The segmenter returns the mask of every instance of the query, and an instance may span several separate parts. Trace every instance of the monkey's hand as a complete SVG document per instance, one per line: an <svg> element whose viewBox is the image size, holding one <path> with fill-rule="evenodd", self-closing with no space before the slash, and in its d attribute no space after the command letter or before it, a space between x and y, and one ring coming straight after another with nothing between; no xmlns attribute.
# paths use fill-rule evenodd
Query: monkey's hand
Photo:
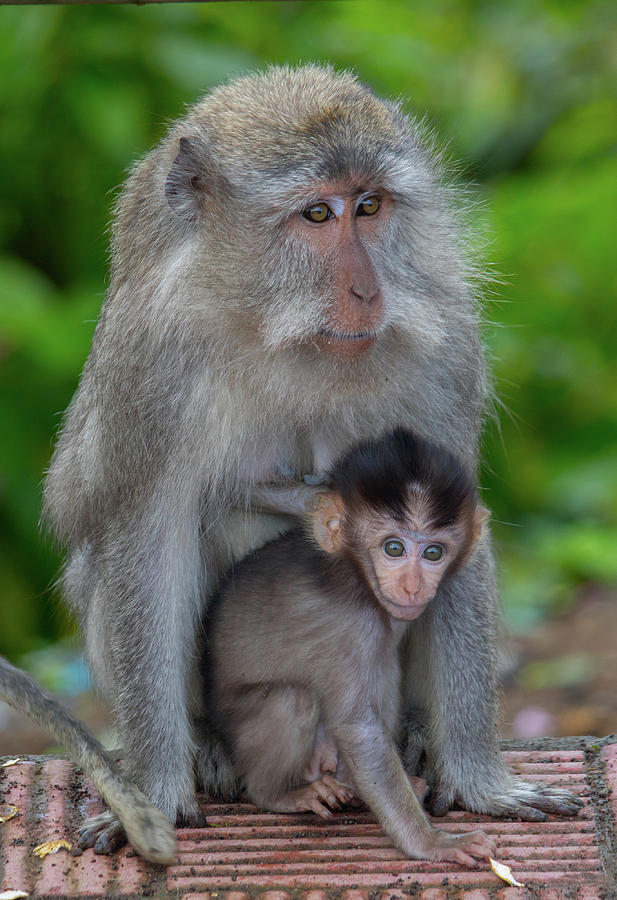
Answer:
<svg viewBox="0 0 617 900"><path fill-rule="evenodd" d="M580 799L568 791L541 784L532 783L506 772L506 777L493 793L478 793L465 797L449 788L437 778L429 779L430 795L427 802L427 808L433 816L442 816L455 806L469 811L501 818L512 818L527 821L545 821L549 815L576 816L583 805Z"/></svg>
<svg viewBox="0 0 617 900"><path fill-rule="evenodd" d="M140 792L135 789L132 806L123 808L124 827L114 812L109 810L85 820L79 832L78 846L80 850L93 848L95 854L110 855L125 844L128 840L141 856L154 863L167 865L175 861L175 837L173 829L165 816L148 801ZM206 820L198 806L190 813L179 814L176 822L177 826L192 825L204 825Z"/></svg>

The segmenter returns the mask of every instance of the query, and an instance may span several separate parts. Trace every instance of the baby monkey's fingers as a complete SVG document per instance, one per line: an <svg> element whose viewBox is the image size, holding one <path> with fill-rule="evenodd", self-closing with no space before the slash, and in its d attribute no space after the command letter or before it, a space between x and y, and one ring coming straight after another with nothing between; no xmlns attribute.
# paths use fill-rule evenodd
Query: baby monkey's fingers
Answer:
<svg viewBox="0 0 617 900"><path fill-rule="evenodd" d="M314 787L318 782L313 782L300 788L293 790L279 800L274 808L279 811L304 812L313 812L325 819L333 819L332 813L328 807L327 800L321 797L319 791Z"/></svg>
<svg viewBox="0 0 617 900"><path fill-rule="evenodd" d="M477 866L476 858L486 859L495 854L495 845L493 840L481 831L466 833L459 835L449 834L440 830L436 840L436 844L429 858L437 860L456 862L469 867Z"/></svg>
<svg viewBox="0 0 617 900"><path fill-rule="evenodd" d="M457 836L462 846L461 849L473 856L479 858L487 858L495 854L496 850L495 841L484 832L479 830Z"/></svg>
<svg viewBox="0 0 617 900"><path fill-rule="evenodd" d="M320 780L332 793L341 804L346 804L351 803L354 799L354 794L353 790L350 786L339 781L331 775L324 774Z"/></svg>

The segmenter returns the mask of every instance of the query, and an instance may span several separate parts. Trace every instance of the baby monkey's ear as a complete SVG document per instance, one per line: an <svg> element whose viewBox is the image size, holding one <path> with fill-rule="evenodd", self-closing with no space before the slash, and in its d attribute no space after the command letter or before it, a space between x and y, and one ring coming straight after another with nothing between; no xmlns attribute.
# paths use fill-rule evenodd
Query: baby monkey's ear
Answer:
<svg viewBox="0 0 617 900"><path fill-rule="evenodd" d="M344 504L340 495L334 492L325 492L320 494L316 509L312 515L312 533L319 546L326 552L330 554L335 553L341 549L342 543L342 535L341 526L344 513Z"/></svg>
<svg viewBox="0 0 617 900"><path fill-rule="evenodd" d="M472 527L472 547L475 547L481 536L485 525L490 518L490 511L485 507L479 504L478 504L474 511Z"/></svg>
<svg viewBox="0 0 617 900"><path fill-rule="evenodd" d="M468 525L468 537L467 541L463 547L456 562L456 568L459 568L467 562L473 553L485 529L485 526L490 517L490 511L478 503L474 508L471 517L470 528Z"/></svg>

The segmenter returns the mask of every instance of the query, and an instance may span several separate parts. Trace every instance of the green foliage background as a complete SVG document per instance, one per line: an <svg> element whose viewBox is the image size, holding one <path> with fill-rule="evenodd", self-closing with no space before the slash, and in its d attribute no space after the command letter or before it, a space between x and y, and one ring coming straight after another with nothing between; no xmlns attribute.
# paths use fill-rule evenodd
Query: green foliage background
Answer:
<svg viewBox="0 0 617 900"><path fill-rule="evenodd" d="M353 68L380 93L404 96L419 114L428 116L458 162L459 177L476 185L478 230L488 236L485 266L498 274L486 291L487 342L494 361L498 394L506 407L487 427L484 484L501 550L504 596L514 623L523 627L571 599L581 582L617 580L617 323L615 241L617 218L617 7L614 3L550 0L408 0L296 2L67 7L0 7L0 651L15 656L55 640L68 626L49 596L60 558L39 533L40 482L62 412L74 391L106 285L106 231L112 200L128 166L162 135L168 123L212 84L269 62L327 61Z"/></svg>

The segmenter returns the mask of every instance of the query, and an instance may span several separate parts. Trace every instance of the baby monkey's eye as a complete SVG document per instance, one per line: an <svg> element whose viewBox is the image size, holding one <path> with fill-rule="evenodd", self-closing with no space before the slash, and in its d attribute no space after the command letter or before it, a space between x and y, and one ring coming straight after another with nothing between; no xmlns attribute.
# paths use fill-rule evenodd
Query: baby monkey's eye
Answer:
<svg viewBox="0 0 617 900"><path fill-rule="evenodd" d="M380 207L380 197L374 195L364 198L358 205L355 215L362 216L371 216L376 214Z"/></svg>
<svg viewBox="0 0 617 900"><path fill-rule="evenodd" d="M386 554L391 557L402 557L405 553L405 546L400 540L394 539L389 539L383 543L383 549Z"/></svg>
<svg viewBox="0 0 617 900"><path fill-rule="evenodd" d="M319 203L310 207L302 213L303 217L310 221L319 223L327 220L333 218L333 213L329 206L325 203Z"/></svg>
<svg viewBox="0 0 617 900"><path fill-rule="evenodd" d="M442 546L438 544L431 544L426 547L423 552L422 556L426 559L430 561L438 561L442 558L444 554L444 550Z"/></svg>

